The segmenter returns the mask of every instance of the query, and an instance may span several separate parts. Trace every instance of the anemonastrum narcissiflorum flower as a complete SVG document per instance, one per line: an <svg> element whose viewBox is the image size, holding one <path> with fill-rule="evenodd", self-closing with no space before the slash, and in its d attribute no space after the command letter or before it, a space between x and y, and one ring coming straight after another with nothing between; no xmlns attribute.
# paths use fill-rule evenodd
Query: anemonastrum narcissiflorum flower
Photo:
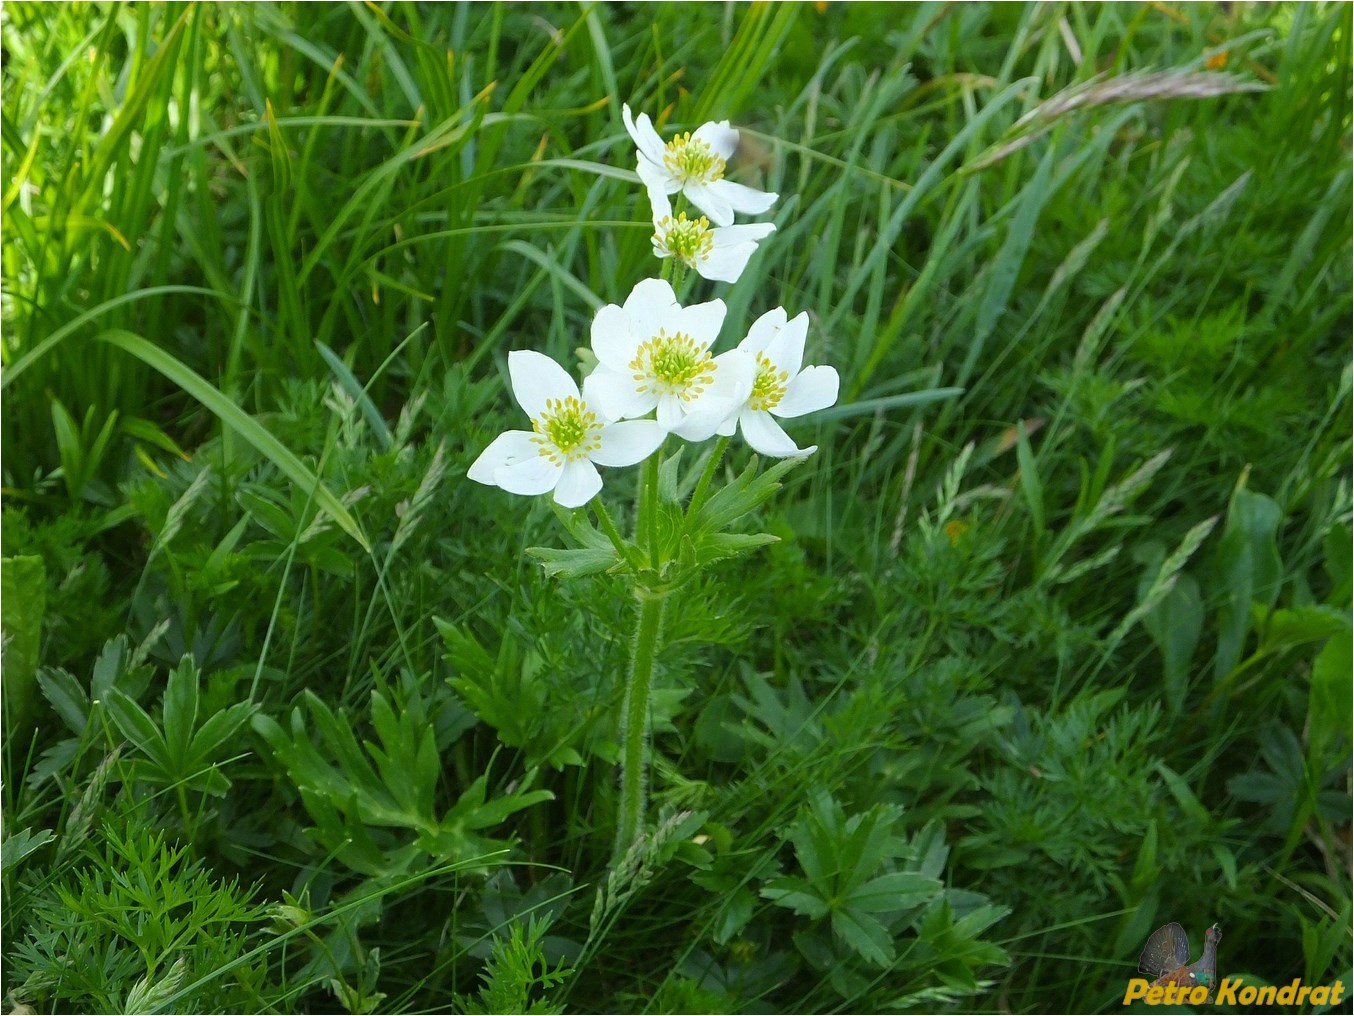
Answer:
<svg viewBox="0 0 1354 1016"><path fill-rule="evenodd" d="M620 420L642 416L654 409L661 429L695 442L709 438L747 398L752 386L752 358L736 349L714 357L709 351L724 321L726 305L718 299L684 308L680 306L670 285L662 279L648 279L636 284L623 306L607 305L596 314L591 330L592 348L600 364L583 384L587 398L609 416Z"/></svg>
<svg viewBox="0 0 1354 1016"><path fill-rule="evenodd" d="M626 466L641 462L658 448L666 433L654 420L615 422L581 394L571 375L547 356L533 351L513 351L507 357L513 395L531 420L533 431L508 431L498 436L473 463L467 474L474 481L500 487L512 493L532 495L553 491L555 500L566 508L578 508L597 494L603 483L595 465Z"/></svg>
<svg viewBox="0 0 1354 1016"><path fill-rule="evenodd" d="M679 134L665 144L654 128L647 114L632 115L629 105L624 105L623 118L627 130L637 146L637 172L647 188L669 194L681 192L717 226L730 226L736 213L759 214L769 209L779 196L724 179L725 165L738 146L738 132L730 127L728 121L706 122L695 131Z"/></svg>
<svg viewBox="0 0 1354 1016"><path fill-rule="evenodd" d="M683 211L674 218L669 200L661 190L649 189L655 231L652 238L654 254L661 259L674 258L692 268L705 279L713 281L735 282L740 277L759 242L776 229L774 223L755 223L726 226L712 226L704 215L691 220Z"/></svg>
<svg viewBox="0 0 1354 1016"><path fill-rule="evenodd" d="M729 436L739 427L750 446L760 454L777 457L810 455L817 447L798 448L781 427L776 418L794 418L826 408L836 402L839 390L839 376L831 366L812 366L801 368L808 327L808 316L805 312L788 321L785 309L775 308L756 319L738 348L753 360L753 383L747 400L717 431Z"/></svg>

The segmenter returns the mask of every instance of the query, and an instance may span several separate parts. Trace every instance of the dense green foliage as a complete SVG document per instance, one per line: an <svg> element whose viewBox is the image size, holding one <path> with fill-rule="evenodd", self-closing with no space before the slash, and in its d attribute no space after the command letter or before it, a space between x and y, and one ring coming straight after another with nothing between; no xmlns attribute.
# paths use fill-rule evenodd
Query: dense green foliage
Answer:
<svg viewBox="0 0 1354 1016"><path fill-rule="evenodd" d="M1224 927L1219 972L1267 983L1350 983L1350 632L1351 8L1346 5L18 4L4 6L3 261L3 1002L49 1012L819 1012L1116 1010L1145 938L1161 923ZM594 312L656 270L621 101L675 129L727 117L744 132L734 176L780 192L773 233L726 299L725 347L769 307L811 311L810 358L842 372L842 401L795 432L820 447L757 515L780 538L675 594L656 678L650 844L612 869L618 705L632 614L614 576L552 577L524 549L568 545L548 504L465 481L466 468L497 432L522 423L504 382L507 350L533 348L574 366ZM607 474L615 513L628 515L635 470Z"/></svg>

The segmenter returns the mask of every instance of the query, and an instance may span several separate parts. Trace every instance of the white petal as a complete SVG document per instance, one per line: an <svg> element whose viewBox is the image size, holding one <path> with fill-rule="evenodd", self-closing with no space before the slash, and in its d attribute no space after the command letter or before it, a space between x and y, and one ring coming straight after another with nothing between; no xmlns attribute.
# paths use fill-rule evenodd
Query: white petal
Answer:
<svg viewBox="0 0 1354 1016"><path fill-rule="evenodd" d="M605 466L629 466L644 460L660 446L665 436L665 430L654 420L633 420L614 424L605 428L601 435L601 447L591 455L592 461Z"/></svg>
<svg viewBox="0 0 1354 1016"><path fill-rule="evenodd" d="M707 122L693 132L692 139L704 142L717 154L725 160L729 159L737 148L739 141L738 131L730 128L729 121L725 120L718 122Z"/></svg>
<svg viewBox="0 0 1354 1016"><path fill-rule="evenodd" d="M562 466L541 455L537 455L534 459L523 459L498 467L494 474L494 484L512 493L526 495L535 495L544 493L554 488L559 480Z"/></svg>
<svg viewBox="0 0 1354 1016"><path fill-rule="evenodd" d="M728 204L733 211L745 214L759 214L768 210L778 200L778 194L765 192L726 180L717 180L708 185L711 190L717 192L720 200Z"/></svg>
<svg viewBox="0 0 1354 1016"><path fill-rule="evenodd" d="M688 441L695 442L705 441L712 437L727 420L731 414L727 411L730 407L727 402L717 404L707 404L705 408L688 412L671 430L672 433Z"/></svg>
<svg viewBox="0 0 1354 1016"><path fill-rule="evenodd" d="M708 348L718 336L728 309L722 300L716 299L705 303L694 305L681 310L669 326L688 335L700 346Z"/></svg>
<svg viewBox="0 0 1354 1016"><path fill-rule="evenodd" d="M651 195L656 191L666 194L671 194L681 190L681 182L664 166L656 166L641 155L637 157L636 172Z"/></svg>
<svg viewBox="0 0 1354 1016"><path fill-rule="evenodd" d="M806 449L799 449L783 430L767 412L748 410L741 414L739 421L745 438L750 446L760 454L781 458L799 455L807 455L816 450L816 445Z"/></svg>
<svg viewBox="0 0 1354 1016"><path fill-rule="evenodd" d="M748 400L751 394L756 372L756 358L740 348L720 354L712 359L716 369L713 383L707 386L703 397L710 397L730 400L740 405Z"/></svg>
<svg viewBox="0 0 1354 1016"><path fill-rule="evenodd" d="M765 355L778 368L793 377L799 373L803 358L804 346L808 328L808 312L802 312L782 327L766 347Z"/></svg>
<svg viewBox="0 0 1354 1016"><path fill-rule="evenodd" d="M634 358L640 341L632 335L630 317L621 306L610 304L600 309L594 317L591 328L591 348L602 365L618 371L626 370L630 361Z"/></svg>
<svg viewBox="0 0 1354 1016"><path fill-rule="evenodd" d="M630 317L631 331L637 345L656 335L663 328L673 329L675 316L680 309L670 283L660 279L646 279L637 284L625 301L625 311Z"/></svg>
<svg viewBox="0 0 1354 1016"><path fill-rule="evenodd" d="M717 243L707 256L698 260L695 265L696 271L704 278L711 281L736 282L745 269L749 260L757 248L757 243L746 243L723 245Z"/></svg>
<svg viewBox="0 0 1354 1016"><path fill-rule="evenodd" d="M507 357L513 394L519 404L531 419L536 420L545 408L547 399L579 398L579 390L572 377L552 359L538 352L527 350L511 351Z"/></svg>
<svg viewBox="0 0 1354 1016"><path fill-rule="evenodd" d="M662 187L646 187L651 204L652 218L656 227L659 222L665 218L671 217L672 211L670 202Z"/></svg>
<svg viewBox="0 0 1354 1016"><path fill-rule="evenodd" d="M642 112L637 118L633 118L629 106L625 104L622 111L624 123L628 132L634 141L640 153L657 166L662 167L665 147L660 137L655 130L648 115Z"/></svg>
<svg viewBox="0 0 1354 1016"><path fill-rule="evenodd" d="M624 420L644 415L654 408L658 398L651 392L640 393L630 372L613 371L604 366L599 366L584 382L585 402L609 421Z"/></svg>
<svg viewBox="0 0 1354 1016"><path fill-rule="evenodd" d="M589 460L582 459L565 462L554 490L554 498L562 506L568 508L576 508L585 504L599 492L602 486L602 480L595 466Z"/></svg>
<svg viewBox="0 0 1354 1016"><path fill-rule="evenodd" d="M539 446L532 440L534 436L532 432L522 431L509 431L501 434L492 441L477 458L468 471L467 477L473 481L491 485L495 485L494 474L498 468L513 462L530 458L539 458Z"/></svg>
<svg viewBox="0 0 1354 1016"><path fill-rule="evenodd" d="M738 348L753 354L764 352L780 330L786 324L787 316L785 309L777 307L761 315L750 327L746 337L740 343Z"/></svg>
<svg viewBox="0 0 1354 1016"><path fill-rule="evenodd" d="M677 435L691 441L705 440L717 433L731 434L738 415L745 406L750 395L754 376L755 360L744 351L733 350L714 358L715 370L714 381L706 386L699 397L686 403L686 417L670 430Z"/></svg>
<svg viewBox="0 0 1354 1016"><path fill-rule="evenodd" d="M679 396L669 394L658 396L656 417L659 424L665 432L670 432L681 423L685 412L683 404Z"/></svg>
<svg viewBox="0 0 1354 1016"><path fill-rule="evenodd" d="M836 370L829 366L810 366L791 380L784 396L778 404L770 410L774 415L784 418L793 418L823 409L836 403L839 390L839 378Z"/></svg>
<svg viewBox="0 0 1354 1016"><path fill-rule="evenodd" d="M712 231L716 246L722 243L730 244L761 240L776 230L776 225L772 223L747 223L718 228Z"/></svg>
<svg viewBox="0 0 1354 1016"><path fill-rule="evenodd" d="M687 198L703 212L715 226L729 226L733 221L733 209L731 203L714 190L717 183L710 185L688 184L682 189Z"/></svg>

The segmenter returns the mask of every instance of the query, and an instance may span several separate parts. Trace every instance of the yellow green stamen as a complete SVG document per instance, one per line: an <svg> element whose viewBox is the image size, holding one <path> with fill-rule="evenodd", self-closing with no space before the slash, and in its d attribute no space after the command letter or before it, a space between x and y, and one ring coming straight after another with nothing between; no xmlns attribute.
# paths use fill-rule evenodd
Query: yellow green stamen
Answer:
<svg viewBox="0 0 1354 1016"><path fill-rule="evenodd" d="M725 167L725 160L713 151L707 143L695 138L688 132L674 137L665 147L664 164L677 179L684 183L697 183L706 184L722 179Z"/></svg>
<svg viewBox="0 0 1354 1016"><path fill-rule="evenodd" d="M584 459L600 448L601 424L596 415L579 399L571 396L563 399L550 399L539 417L532 421L533 429L538 436L531 439L540 446L539 453L554 463Z"/></svg>
<svg viewBox="0 0 1354 1016"><path fill-rule="evenodd" d="M708 258L714 246L713 232L705 215L690 221L683 211L674 219L670 216L664 217L657 225L653 240L657 252L661 255L671 255L692 267Z"/></svg>
<svg viewBox="0 0 1354 1016"><path fill-rule="evenodd" d="M765 411L776 407L782 400L786 392L789 379L788 372L780 370L762 353L757 353L757 370L750 399L750 409Z"/></svg>
<svg viewBox="0 0 1354 1016"><path fill-rule="evenodd" d="M634 358L629 365L640 392L652 390L660 394L675 394L686 400L699 396L707 385L713 383L715 367L706 347L698 344L689 336L680 332L670 336L662 329L658 334L640 345Z"/></svg>

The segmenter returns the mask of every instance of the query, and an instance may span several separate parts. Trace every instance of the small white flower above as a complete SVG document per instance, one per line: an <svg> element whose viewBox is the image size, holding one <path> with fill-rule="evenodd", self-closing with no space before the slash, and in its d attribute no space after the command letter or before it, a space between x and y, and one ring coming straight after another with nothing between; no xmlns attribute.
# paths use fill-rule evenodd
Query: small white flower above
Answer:
<svg viewBox="0 0 1354 1016"><path fill-rule="evenodd" d="M831 366L812 366L801 369L809 318L806 312L788 321L785 310L777 307L757 319L738 348L753 360L754 377L750 395L740 409L718 429L718 433L729 436L739 427L749 445L760 454L775 457L805 456L815 451L816 445L802 450L789 438L776 419L794 418L829 407L836 402L839 391L839 376Z"/></svg>
<svg viewBox="0 0 1354 1016"><path fill-rule="evenodd" d="M759 214L769 209L779 196L723 179L726 163L738 146L738 132L730 127L728 121L707 122L695 131L677 135L665 145L646 113L634 118L628 105L623 105L623 119L627 130L637 146L637 173L648 188L670 194L680 191L717 226L730 226L736 213Z"/></svg>
<svg viewBox="0 0 1354 1016"><path fill-rule="evenodd" d="M532 431L508 431L498 436L473 463L467 474L471 480L500 487L515 494L534 495L553 491L556 502L567 508L579 508L599 492L602 482L596 466L629 466L641 461L657 450L666 433L655 421L612 422L582 395L572 377L549 357L533 351L513 351L508 358L510 380L514 397L532 421Z"/></svg>
<svg viewBox="0 0 1354 1016"><path fill-rule="evenodd" d="M669 199L661 190L651 188L650 193L655 231L652 237L654 254L661 259L674 258L692 268L705 279L712 281L737 282L759 242L776 229L774 223L759 223L712 227L705 215L690 220L683 211L674 219Z"/></svg>
<svg viewBox="0 0 1354 1016"><path fill-rule="evenodd" d="M592 348L600 364L583 384L586 397L612 419L631 419L655 411L659 427L693 442L708 439L748 397L752 387L752 360L747 354L734 350L713 357L709 349L721 329L727 309L721 299L682 308L668 282L651 278L636 285L623 306L607 305L596 314L591 329Z"/></svg>

